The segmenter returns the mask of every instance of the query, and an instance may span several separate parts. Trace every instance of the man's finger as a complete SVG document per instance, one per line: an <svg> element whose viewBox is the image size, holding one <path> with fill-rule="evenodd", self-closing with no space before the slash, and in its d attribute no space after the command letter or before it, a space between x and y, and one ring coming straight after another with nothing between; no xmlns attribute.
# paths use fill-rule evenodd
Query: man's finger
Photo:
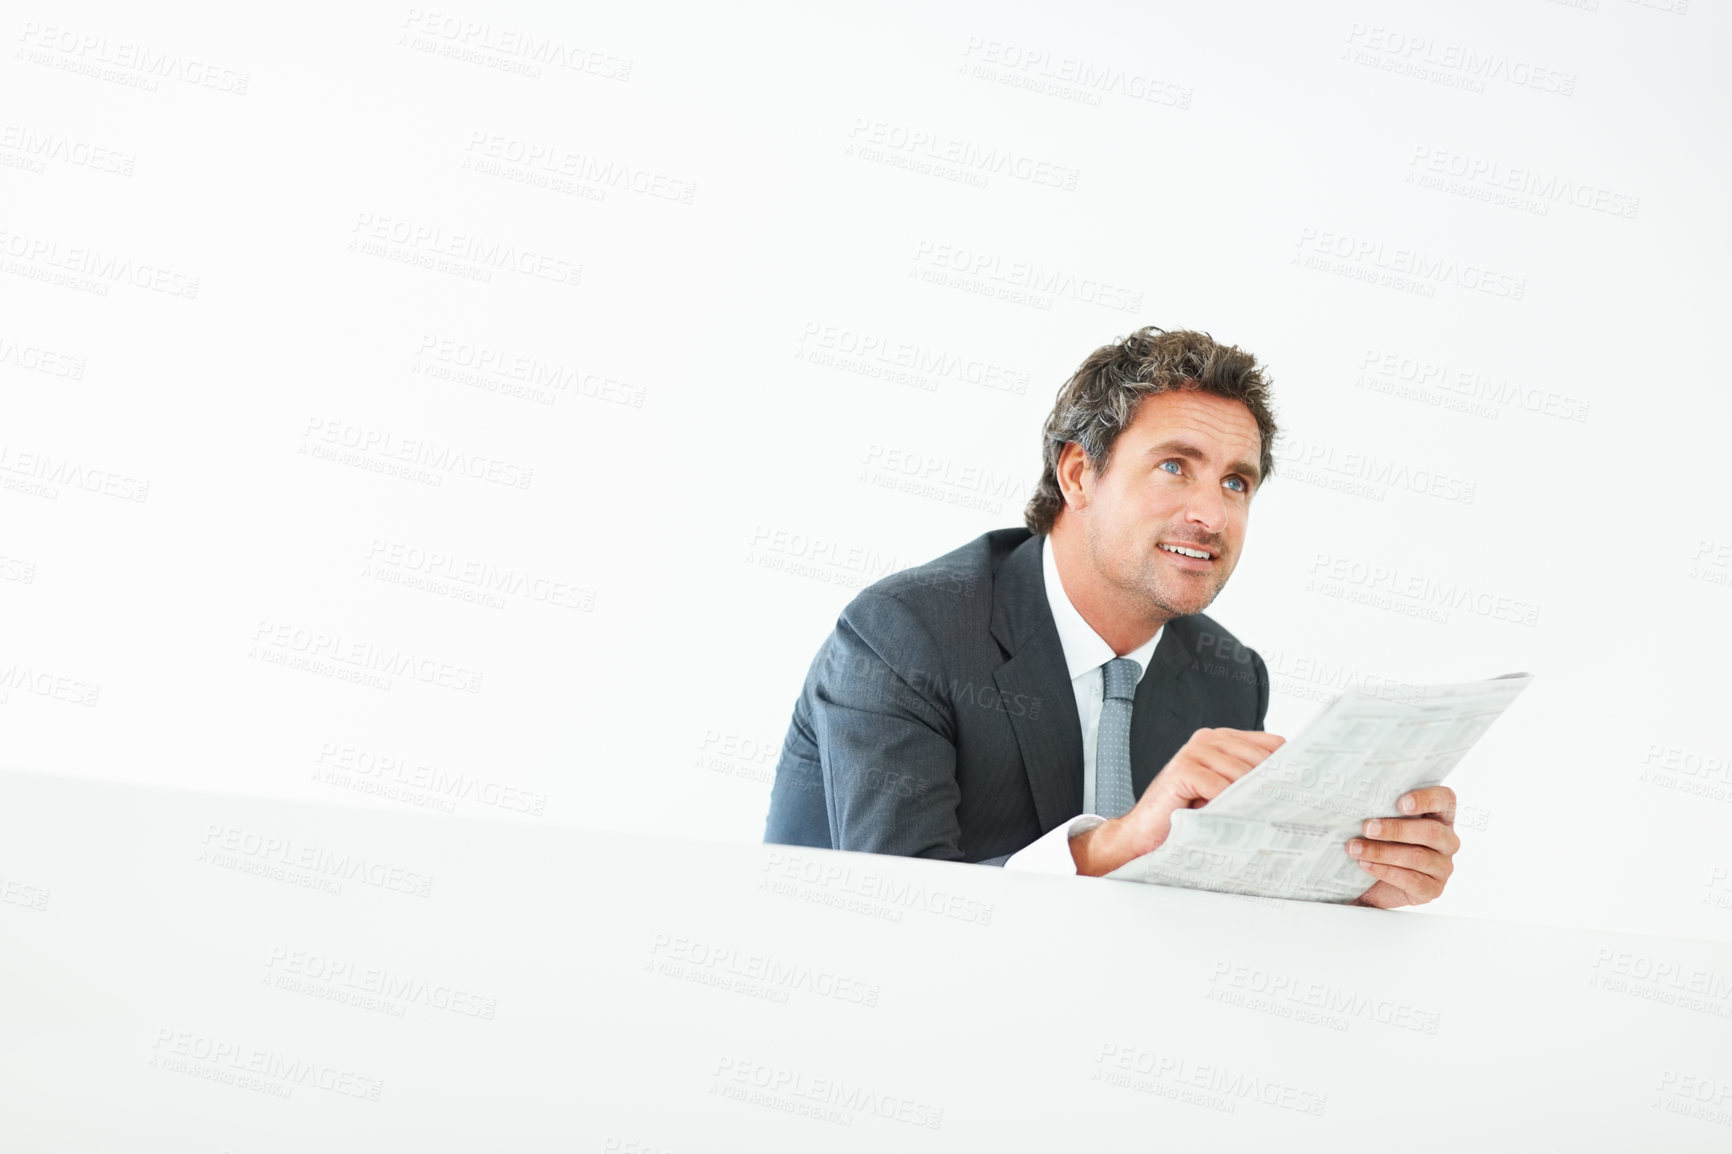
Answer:
<svg viewBox="0 0 1732 1154"><path fill-rule="evenodd" d="M1235 780L1268 756L1268 751L1248 742L1228 737L1223 737L1212 743L1203 745L1191 751L1191 757L1231 780Z"/></svg>
<svg viewBox="0 0 1732 1154"><path fill-rule="evenodd" d="M1286 741L1284 737L1264 731L1251 731L1220 727L1196 730L1187 743L1198 742L1212 742L1227 738L1231 738L1251 742L1265 753L1272 752Z"/></svg>
<svg viewBox="0 0 1732 1154"><path fill-rule="evenodd" d="M1447 856L1427 847L1353 838L1348 844L1346 852L1364 862L1373 862L1396 866L1442 881L1447 879L1453 871L1453 864Z"/></svg>
<svg viewBox="0 0 1732 1154"><path fill-rule="evenodd" d="M1454 855L1462 843L1451 827L1440 820L1431 818L1383 818L1367 820L1361 827L1365 838L1427 846L1447 855Z"/></svg>
<svg viewBox="0 0 1732 1154"><path fill-rule="evenodd" d="M1430 901L1442 893L1443 883L1432 876L1398 866L1362 860L1359 866L1370 875L1387 882L1406 895L1410 904L1419 904Z"/></svg>
<svg viewBox="0 0 1732 1154"><path fill-rule="evenodd" d="M1227 729L1216 732L1230 735L1255 745L1266 753L1272 752L1286 742L1285 738L1275 734L1263 731L1249 731Z"/></svg>
<svg viewBox="0 0 1732 1154"><path fill-rule="evenodd" d="M1197 761L1177 772L1171 767L1163 769L1153 780L1143 796L1154 793L1158 786L1170 791L1170 795L1196 806L1211 799L1231 784L1234 777L1204 762Z"/></svg>
<svg viewBox="0 0 1732 1154"><path fill-rule="evenodd" d="M1370 889L1363 893L1350 904L1373 908L1388 909L1413 904L1407 894L1389 883L1382 881L1374 881Z"/></svg>
<svg viewBox="0 0 1732 1154"><path fill-rule="evenodd" d="M1398 809L1403 815L1414 816L1426 815L1435 817L1446 824L1453 825L1456 809L1456 797L1453 790L1444 786L1434 786L1413 790L1398 799Z"/></svg>

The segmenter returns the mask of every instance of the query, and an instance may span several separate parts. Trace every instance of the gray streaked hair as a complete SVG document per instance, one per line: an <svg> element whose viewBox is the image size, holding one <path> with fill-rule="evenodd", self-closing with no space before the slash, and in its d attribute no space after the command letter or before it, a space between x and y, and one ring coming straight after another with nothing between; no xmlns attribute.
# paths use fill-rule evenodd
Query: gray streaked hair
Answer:
<svg viewBox="0 0 1732 1154"><path fill-rule="evenodd" d="M1219 344L1206 333L1187 330L1166 331L1150 325L1091 353L1059 391L1043 430L1043 473L1024 511L1025 524L1034 534L1048 535L1064 502L1055 471L1065 443L1078 443L1096 472L1105 472L1115 440L1134 418L1138 404L1146 396L1177 389L1194 389L1243 403L1255 419L1261 436L1258 489L1274 472L1273 443L1278 430L1270 406L1269 381L1252 355L1235 346Z"/></svg>

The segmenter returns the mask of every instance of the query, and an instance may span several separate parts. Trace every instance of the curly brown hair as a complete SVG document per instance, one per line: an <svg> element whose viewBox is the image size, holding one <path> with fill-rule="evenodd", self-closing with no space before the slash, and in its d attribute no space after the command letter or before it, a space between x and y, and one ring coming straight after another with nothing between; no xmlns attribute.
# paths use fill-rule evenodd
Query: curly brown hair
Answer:
<svg viewBox="0 0 1732 1154"><path fill-rule="evenodd" d="M1064 444L1078 442L1095 471L1105 472L1116 437L1131 423L1142 397L1180 388L1196 389L1243 403L1256 421L1261 437L1259 488L1274 472L1273 443L1278 432L1270 403L1270 382L1252 355L1235 346L1218 344L1208 333L1186 330L1168 331L1150 325L1091 353L1061 388L1043 430L1043 473L1024 511L1025 523L1034 534L1048 535L1064 502L1055 472Z"/></svg>

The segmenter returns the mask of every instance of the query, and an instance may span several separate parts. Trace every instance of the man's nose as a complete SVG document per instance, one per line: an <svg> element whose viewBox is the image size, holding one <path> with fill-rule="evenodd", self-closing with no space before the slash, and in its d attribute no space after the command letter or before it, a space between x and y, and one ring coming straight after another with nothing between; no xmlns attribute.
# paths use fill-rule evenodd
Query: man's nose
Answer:
<svg viewBox="0 0 1732 1154"><path fill-rule="evenodd" d="M1212 533L1219 533L1224 529L1227 516L1227 504L1225 494L1218 488L1211 489L1207 486L1202 486L1203 491L1192 494L1186 509L1187 519Z"/></svg>

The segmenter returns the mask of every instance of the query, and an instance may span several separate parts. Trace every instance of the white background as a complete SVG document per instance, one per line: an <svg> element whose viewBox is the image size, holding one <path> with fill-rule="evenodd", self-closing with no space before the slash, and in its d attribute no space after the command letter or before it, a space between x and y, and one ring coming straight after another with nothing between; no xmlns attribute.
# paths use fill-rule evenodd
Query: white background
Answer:
<svg viewBox="0 0 1732 1154"><path fill-rule="evenodd" d="M809 660L854 590L996 528L1020 523L1053 393L1090 350L1143 324L1205 329L1268 365L1283 433L1238 572L1209 612L1265 657L1277 679L1269 728L1293 734L1329 695L1369 679L1462 680L1527 669L1538 679L1456 773L1466 848L1435 912L1732 939L1732 748L1722 728L1732 535L1719 469L1725 427L1727 19L1722 8L1683 0L1483 3L934 6L328 5L240 14L217 6L7 5L0 104L0 767L337 803L740 841L760 840L775 756Z"/></svg>

